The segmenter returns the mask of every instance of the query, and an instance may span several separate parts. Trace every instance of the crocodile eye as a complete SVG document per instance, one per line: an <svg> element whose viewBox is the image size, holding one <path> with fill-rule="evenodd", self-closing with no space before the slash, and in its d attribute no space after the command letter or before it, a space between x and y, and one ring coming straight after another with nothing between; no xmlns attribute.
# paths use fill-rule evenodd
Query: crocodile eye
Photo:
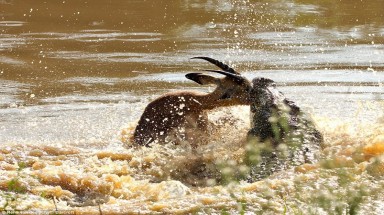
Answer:
<svg viewBox="0 0 384 215"><path fill-rule="evenodd" d="M231 98L229 97L231 96L227 93L223 94L220 98L222 100Z"/></svg>

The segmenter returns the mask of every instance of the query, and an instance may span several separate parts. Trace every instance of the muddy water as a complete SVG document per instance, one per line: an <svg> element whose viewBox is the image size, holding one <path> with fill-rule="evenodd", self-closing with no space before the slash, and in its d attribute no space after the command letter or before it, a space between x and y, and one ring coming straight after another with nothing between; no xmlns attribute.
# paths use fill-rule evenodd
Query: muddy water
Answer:
<svg viewBox="0 0 384 215"><path fill-rule="evenodd" d="M276 213L295 212L327 213L329 208L336 210L338 205L354 204L347 196L363 196L360 209L367 211L382 211L382 201L376 191L382 186L384 142L383 136L384 26L384 4L381 0L359 1L219 1L210 0L204 1L34 1L0 0L0 137L1 149L0 208L8 204L7 209L55 209L99 213L98 203L103 212L162 213L187 213L240 212L243 205L247 211ZM244 153L243 139L249 124L249 108L236 107L214 111L210 116L212 123L210 140L193 152L186 146L159 146L149 149L132 149L121 132L129 135L147 103L160 94L181 89L207 91L184 78L185 73L213 67L203 62L189 59L194 56L209 56L226 62L250 79L257 76L268 77L278 82L279 89L313 115L320 129L325 133L326 145L323 154L327 162L301 167L253 184L244 183L231 186L214 186L216 181L197 176L203 162L208 173L220 174L220 163L226 160L229 166L241 163ZM344 184L339 172L355 180ZM324 191L316 195L298 195L319 189ZM331 204L338 195L341 202Z"/></svg>

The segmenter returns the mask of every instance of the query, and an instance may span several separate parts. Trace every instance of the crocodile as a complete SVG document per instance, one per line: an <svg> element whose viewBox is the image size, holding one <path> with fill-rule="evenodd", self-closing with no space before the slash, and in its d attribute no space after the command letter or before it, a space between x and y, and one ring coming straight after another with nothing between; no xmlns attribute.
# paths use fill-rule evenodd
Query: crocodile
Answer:
<svg viewBox="0 0 384 215"><path fill-rule="evenodd" d="M252 88L250 91L250 99L251 125L247 135L246 162L250 169L250 173L246 180L251 181L255 181L266 177L276 172L306 163L313 163L317 161L319 152L323 142L323 136L316 128L314 124L304 112L292 101L285 97L283 93L277 89L276 84L273 80L261 77L257 77L252 80Z"/></svg>

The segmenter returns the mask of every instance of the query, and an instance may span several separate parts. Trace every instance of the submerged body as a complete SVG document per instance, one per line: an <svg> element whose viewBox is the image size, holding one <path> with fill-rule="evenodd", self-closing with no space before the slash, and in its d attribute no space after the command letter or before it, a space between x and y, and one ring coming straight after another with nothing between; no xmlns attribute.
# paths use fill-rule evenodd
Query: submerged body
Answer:
<svg viewBox="0 0 384 215"><path fill-rule="evenodd" d="M250 181L258 180L280 170L306 163L311 163L315 161L323 140L321 133L316 129L314 125L294 102L287 99L281 92L277 90L274 81L264 78L255 78L253 81L253 87L250 93L251 107L251 128L248 134L248 142L251 155L253 150L259 153L257 160L248 160L251 164L251 175L249 179Z"/></svg>

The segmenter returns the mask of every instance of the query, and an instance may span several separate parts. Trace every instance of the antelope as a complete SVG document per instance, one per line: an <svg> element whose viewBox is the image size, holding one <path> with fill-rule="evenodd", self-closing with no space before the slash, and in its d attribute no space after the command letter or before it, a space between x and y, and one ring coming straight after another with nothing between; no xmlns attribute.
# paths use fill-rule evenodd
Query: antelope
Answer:
<svg viewBox="0 0 384 215"><path fill-rule="evenodd" d="M217 85L213 92L205 93L191 91L180 91L168 93L159 97L147 105L135 129L133 136L134 143L139 145L148 146L154 142L165 142L167 136L172 133L176 133L182 137L188 140L188 130L197 131L206 131L208 120L207 111L211 110L215 108L236 105L250 105L249 92L252 87L250 82L239 73L227 65L217 60L207 57L194 57L191 59L202 59L218 67L222 70L203 70L205 71L224 75L226 77L220 78L201 73L188 73L185 77L201 85L207 85L212 84Z"/></svg>

